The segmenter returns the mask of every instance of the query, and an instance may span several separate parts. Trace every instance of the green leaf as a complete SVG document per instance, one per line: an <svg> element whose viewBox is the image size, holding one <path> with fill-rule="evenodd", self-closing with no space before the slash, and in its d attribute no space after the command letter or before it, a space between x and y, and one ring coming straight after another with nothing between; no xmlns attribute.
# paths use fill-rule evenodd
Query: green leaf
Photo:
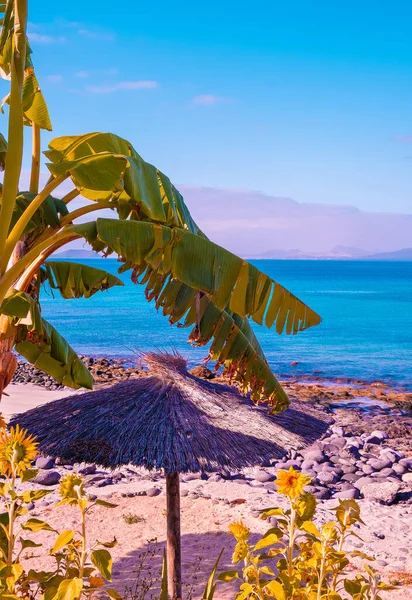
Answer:
<svg viewBox="0 0 412 600"><path fill-rule="evenodd" d="M313 494L307 493L302 496L296 500L294 505L297 513L302 521L310 521L313 517L315 513L316 509L316 499Z"/></svg>
<svg viewBox="0 0 412 600"><path fill-rule="evenodd" d="M22 99L25 122L26 125L32 125L33 123L46 130L51 131L52 127L46 103L42 93L37 79L34 72L33 68L26 70L23 85L23 94Z"/></svg>
<svg viewBox="0 0 412 600"><path fill-rule="evenodd" d="M43 545L42 544L34 542L34 541L28 539L24 539L20 537L19 540L19 541L21 544L21 550L24 550L28 548L40 547Z"/></svg>
<svg viewBox="0 0 412 600"><path fill-rule="evenodd" d="M118 543L117 539L115 538L110 542L105 542L97 541L97 545L98 544L106 548L111 548L115 547Z"/></svg>
<svg viewBox="0 0 412 600"><path fill-rule="evenodd" d="M216 573L221 557L223 553L224 549L222 549L218 556L216 561L207 581L205 589L203 593L202 600L213 600L214 595L216 587L215 579Z"/></svg>
<svg viewBox="0 0 412 600"><path fill-rule="evenodd" d="M264 591L268 596L276 599L277 600L286 600L286 597L283 586L278 581L274 580L272 580L264 587Z"/></svg>
<svg viewBox="0 0 412 600"><path fill-rule="evenodd" d="M95 222L73 226L72 230L81 235L97 250L116 251L126 262L129 267L134 267L132 279L138 282L138 276L144 274L141 283L147 283L146 295L149 300L156 297L156 306L174 322L184 317L183 326L195 325L189 340L195 345L204 345L214 337L209 356L218 362L216 366L225 365L225 374L239 381L242 391L252 391L251 398L256 401L268 401L273 412L286 409L289 400L271 371L246 318L249 313L260 324L265 317L266 324L271 325L276 322L278 333L282 331L287 320L286 330L288 334L316 323L317 315L284 289L254 267L204 238L184 230L168 228L148 222L99 219Z"/></svg>
<svg viewBox="0 0 412 600"><path fill-rule="evenodd" d="M312 535L316 537L320 537L321 534L315 524L311 521L304 521L300 527L300 529L301 529Z"/></svg>
<svg viewBox="0 0 412 600"><path fill-rule="evenodd" d="M52 554L54 554L69 544L73 539L75 534L73 530L64 530L58 537L56 540L54 545L51 551Z"/></svg>
<svg viewBox="0 0 412 600"><path fill-rule="evenodd" d="M94 133L77 136L67 136L53 139L49 144L50 150L44 154L53 162L48 167L52 173L69 172L82 195L92 200L115 200L120 218L124 219L128 217L153 220L172 226L182 227L196 234L201 234L200 229L193 220L181 195L166 176L153 166L143 160L128 141L110 133ZM102 172L103 163L107 172Z"/></svg>
<svg viewBox="0 0 412 600"><path fill-rule="evenodd" d="M239 574L237 570L233 570L229 571L222 572L218 575L217 579L220 581L228 582L239 578Z"/></svg>
<svg viewBox="0 0 412 600"><path fill-rule="evenodd" d="M34 232L41 233L46 227L57 228L60 226L60 219L68 214L68 210L66 205L62 200L49 195L36 211L27 225L24 232L27 234ZM36 196L36 194L29 192L20 192L17 196L10 226L10 231L14 226Z"/></svg>
<svg viewBox="0 0 412 600"><path fill-rule="evenodd" d="M275 544L279 542L279 538L276 534L270 533L270 534L263 537L257 542L254 548L255 551Z"/></svg>
<svg viewBox="0 0 412 600"><path fill-rule="evenodd" d="M80 597L81 592L83 588L83 580L79 578L75 578L71 579L66 579L61 582L58 588L57 593L57 600L74 600Z"/></svg>
<svg viewBox="0 0 412 600"><path fill-rule="evenodd" d="M112 558L110 554L107 550L94 550L91 555L91 560L94 565L105 579L111 581Z"/></svg>
<svg viewBox="0 0 412 600"><path fill-rule="evenodd" d="M161 587L159 600L169 600L168 589L168 573L167 560L166 551L164 548L163 553L162 564L161 583Z"/></svg>
<svg viewBox="0 0 412 600"><path fill-rule="evenodd" d="M106 290L114 286L122 286L125 284L118 277L100 269L82 264L74 263L66 261L47 261L44 266L48 283L52 289L58 289L62 297L67 299L84 297L88 298L95 294L96 292Z"/></svg>
<svg viewBox="0 0 412 600"><path fill-rule="evenodd" d="M105 588L104 590L109 596L115 600L122 600L123 598L120 593L116 590L112 588Z"/></svg>
<svg viewBox="0 0 412 600"><path fill-rule="evenodd" d="M40 499L52 493L52 490L46 490L42 489L40 490L26 490L22 495L23 502L27 504Z"/></svg>
<svg viewBox="0 0 412 600"><path fill-rule="evenodd" d="M38 475L39 471L39 469L26 469L26 470L22 472L20 476L22 482L26 482L33 479Z"/></svg>
<svg viewBox="0 0 412 600"><path fill-rule="evenodd" d="M75 389L82 387L92 390L93 384L93 377L80 359L68 343L57 331L52 325L42 318L40 326L33 331L27 336L27 328L20 326L18 332L18 336L16 340L15 347L16 351L37 368L52 376L58 382Z"/></svg>
<svg viewBox="0 0 412 600"><path fill-rule="evenodd" d="M107 501L100 499L98 499L93 502L96 504L105 507L110 508L114 508L118 506L117 504L114 504Z"/></svg>
<svg viewBox="0 0 412 600"><path fill-rule="evenodd" d="M37 532L42 530L46 530L54 532L56 532L56 530L50 526L50 525L45 522L35 518L30 518L29 520L22 524L21 525L22 529L27 530L29 530L33 532Z"/></svg>

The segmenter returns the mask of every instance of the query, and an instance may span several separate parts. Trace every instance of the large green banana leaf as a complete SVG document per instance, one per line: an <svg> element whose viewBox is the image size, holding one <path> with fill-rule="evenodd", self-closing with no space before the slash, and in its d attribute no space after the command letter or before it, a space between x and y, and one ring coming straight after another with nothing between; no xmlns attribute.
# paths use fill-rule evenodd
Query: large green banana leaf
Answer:
<svg viewBox="0 0 412 600"><path fill-rule="evenodd" d="M58 228L60 225L60 218L68 214L68 210L66 205L62 200L52 196L48 196L34 214L24 230L25 234L38 230L40 234L47 227ZM18 220L36 196L36 194L29 192L20 192L17 197L10 226L10 231L14 226Z"/></svg>
<svg viewBox="0 0 412 600"><path fill-rule="evenodd" d="M133 270L132 279L135 283L146 284L145 294L148 301L155 300L157 309L161 308L164 316L168 316L171 324L178 323L178 327L193 327L188 341L195 346L204 346L213 340L209 352L209 359L216 361L215 370L224 364L224 374L239 383L243 392L250 392L253 400L257 402L267 402L272 412L279 412L285 409L289 403L287 396L268 365L263 352L247 318L243 319L227 310L219 310L207 296L178 281L160 274L145 263ZM178 322L186 314L184 322ZM122 270L130 268L129 263Z"/></svg>
<svg viewBox="0 0 412 600"><path fill-rule="evenodd" d="M124 284L120 278L105 271L97 268L82 264L65 261L49 261L44 264L45 274L49 285L53 289L58 289L62 297L67 299L84 297L88 298L95 294L96 292L106 290L114 286L123 286Z"/></svg>
<svg viewBox="0 0 412 600"><path fill-rule="evenodd" d="M54 377L55 381L76 389L82 387L93 389L93 379L90 373L81 360L67 342L55 329L51 324L41 317L40 308L38 304L32 297L25 293L12 290L3 302L0 308L0 314L8 316L10 321L17 329L14 349L36 367Z"/></svg>
<svg viewBox="0 0 412 600"><path fill-rule="evenodd" d="M42 129L51 131L52 127L46 103L37 80L31 58L32 51L27 39L26 58L23 86L22 104L24 123L30 126L34 123ZM0 76L7 79L10 75L11 69L12 43L12 39L14 28L13 2L9 0L6 5L0 5L0 13L4 11L4 15L0 37ZM9 103L10 96L9 94L2 100L1 107L6 103Z"/></svg>
<svg viewBox="0 0 412 600"><path fill-rule="evenodd" d="M319 323L321 319L317 314L281 285L246 261L204 238L184 230L141 221L124 221L108 219L98 219L94 222L73 226L72 230L85 237L95 249L107 248L109 252L114 250L121 257L133 265L139 266L145 263L162 274L187 285L194 290L205 293L219 310L228 309L243 318L250 317L259 324L265 323L268 328L275 324L277 333L296 333ZM190 298L187 302L186 310L190 309Z"/></svg>
<svg viewBox="0 0 412 600"><path fill-rule="evenodd" d="M73 230L84 236L95 249L116 252L126 262L122 270L133 268L132 281L146 285L146 296L149 301L155 299L157 308L161 308L172 324L182 320L181 327L194 326L189 339L192 344L201 346L213 341L208 355L217 362L217 367L223 364L227 375L240 382L244 391L249 390L254 401L267 401L273 411L283 410L288 404L287 396L272 373L247 319L248 315L261 325L264 321L269 328L275 324L277 332L295 333L319 322L319 316L285 289L253 266L206 239L186 231L146 222L99 219L95 222L74 226Z"/></svg>
<svg viewBox="0 0 412 600"><path fill-rule="evenodd" d="M171 226L181 227L199 235L203 235L191 216L182 196L166 176L152 165L144 161L129 142L118 136L108 133L92 133L79 136L67 136L53 139L49 145L50 150L44 153L51 162L48 167L54 176L68 173L83 196L94 201L115 201L119 216L123 219L128 217L140 220L148 219Z"/></svg>

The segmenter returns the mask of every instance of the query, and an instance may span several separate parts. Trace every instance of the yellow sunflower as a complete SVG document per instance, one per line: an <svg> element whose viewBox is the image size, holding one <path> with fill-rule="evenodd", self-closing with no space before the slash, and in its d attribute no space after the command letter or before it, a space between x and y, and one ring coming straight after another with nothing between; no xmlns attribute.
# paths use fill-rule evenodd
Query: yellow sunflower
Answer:
<svg viewBox="0 0 412 600"><path fill-rule="evenodd" d="M17 475L19 475L28 468L30 467L38 452L37 448L38 444L35 440L34 436L28 434L27 430L20 428L18 424L15 428L12 426L8 432L5 428L0 430L0 469L5 475L10 476L14 470Z"/></svg>
<svg viewBox="0 0 412 600"><path fill-rule="evenodd" d="M85 492L84 483L82 477L74 473L71 473L62 478L60 482L59 491L63 503L66 503L70 505L76 505L79 499L85 496Z"/></svg>
<svg viewBox="0 0 412 600"><path fill-rule="evenodd" d="M310 483L311 477L297 471L291 466L288 471L284 470L280 470L276 479L277 491L291 499L299 498L304 492L304 487Z"/></svg>
<svg viewBox="0 0 412 600"><path fill-rule="evenodd" d="M250 529L245 526L242 521L238 521L240 522L234 522L229 525L229 530L238 542L243 541L247 541L249 537L250 531Z"/></svg>

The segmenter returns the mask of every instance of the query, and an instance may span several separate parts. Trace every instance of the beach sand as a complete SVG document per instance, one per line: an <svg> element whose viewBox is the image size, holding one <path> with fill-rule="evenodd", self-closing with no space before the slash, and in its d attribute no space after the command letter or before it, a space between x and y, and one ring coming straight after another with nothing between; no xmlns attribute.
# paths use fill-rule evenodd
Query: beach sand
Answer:
<svg viewBox="0 0 412 600"><path fill-rule="evenodd" d="M108 541L116 537L119 544L111 551L114 559L113 584L122 594L126 586L133 586L141 563L145 556L148 561L140 570L144 578L158 581L166 530L164 484L157 479L155 484L143 479L130 485L125 479L101 489L91 482L87 490L118 505L110 510L97 505L90 514L88 528L90 541L99 540ZM186 586L194 586L194 598L201 597L205 582L221 549L225 548L219 570L231 569L231 555L234 546L232 537L227 534L228 524L241 518L255 537L267 530L268 524L253 516L253 509L279 505L283 501L276 493L261 497L266 492L235 482L213 482L194 480L181 485L192 495L200 485L210 498L182 497L182 533L183 567ZM398 573L412 573L412 559L409 550L412 546L412 506L402 504L386 506L367 500L360 500L362 516L367 525L358 532L363 541L360 550L374 554L379 562L373 563L387 581ZM3 413L8 416L73 393L71 390L49 391L34 385L12 384L7 389L9 396L2 400ZM37 504L31 515L46 520L58 530L78 527L76 510L68 506L58 507L47 503L47 498ZM41 537L45 548L35 548L29 561L32 566L45 566L50 559L47 554L54 536L51 532L36 533L36 541ZM233 600L236 585L219 583L214 597L218 600ZM412 587L403 586L399 589L382 594L383 598L412 600ZM320 522L332 519L331 507L336 505L336 500L319 501ZM162 491L161 495L153 497L142 496L124 497L125 493L136 493L156 484ZM123 515L134 515L139 522L129 524ZM362 565L355 559L351 568L355 571Z"/></svg>

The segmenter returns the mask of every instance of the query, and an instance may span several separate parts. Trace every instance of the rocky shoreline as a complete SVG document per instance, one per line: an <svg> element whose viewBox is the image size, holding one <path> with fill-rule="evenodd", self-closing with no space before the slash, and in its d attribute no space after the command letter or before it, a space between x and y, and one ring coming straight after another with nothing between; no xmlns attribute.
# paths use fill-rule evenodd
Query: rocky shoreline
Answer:
<svg viewBox="0 0 412 600"><path fill-rule="evenodd" d="M373 499L386 505L399 502L412 504L412 413L409 409L411 394L405 390L397 390L380 382L366 383L340 380L336 382L292 379L281 381L292 402L296 399L316 404L333 413L335 424L324 437L308 449L290 453L280 461L269 461L258 470L241 472L218 472L208 476L204 474L192 474L182 475L182 483L198 480L203 492L189 491L194 496L204 496L207 483L230 482L272 493L275 489L274 479L277 470L291 466L304 471L314 478L310 489L318 499L341 498L360 498ZM81 357L95 378L97 388L122 380L149 375L141 366L132 367L123 361L105 358ZM64 389L51 378L26 363L21 362L15 376L14 382L39 385L49 390ZM126 494L133 495L144 493L142 489L134 490L137 479L128 471L121 470L115 473L99 473L89 482L98 488L116 485L126 479L132 484ZM224 382L206 367L200 365L190 371L197 376ZM45 485L57 485L59 472L47 470L41 483ZM149 473L138 477L138 481L150 481L154 484L162 479L160 474ZM84 465L85 473L92 476L95 472L96 466ZM162 493L163 485L149 493ZM74 468L70 465L61 468Z"/></svg>

